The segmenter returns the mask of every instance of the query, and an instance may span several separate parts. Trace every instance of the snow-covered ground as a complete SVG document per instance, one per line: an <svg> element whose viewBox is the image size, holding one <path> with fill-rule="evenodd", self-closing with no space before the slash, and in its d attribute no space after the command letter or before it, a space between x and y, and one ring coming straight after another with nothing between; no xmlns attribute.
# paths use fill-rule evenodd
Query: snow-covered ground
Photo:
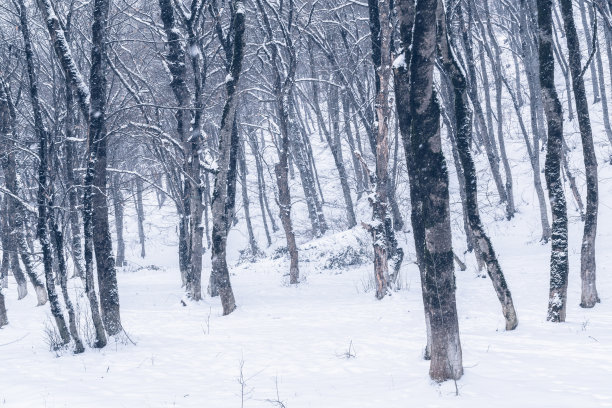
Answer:
<svg viewBox="0 0 612 408"><path fill-rule="evenodd" d="M44 326L49 314L48 307L36 308L33 296L17 302L12 280L7 295L10 325L0 331L0 407L279 407L278 399L287 407L389 407L504 406L553 407L612 406L612 255L607 249L612 234L611 209L605 197L612 197L612 184L604 180L598 248L598 286L602 303L589 310L579 308L579 244L582 225L574 218L572 229L568 319L563 325L545 322L548 287L548 247L538 243L539 229L536 207L523 205L515 220L488 224L515 300L520 323L514 332L505 332L503 319L489 279L478 278L472 255L466 254L467 271L457 271L458 305L465 374L461 381L437 384L428 380L428 362L421 358L425 342L423 312L418 272L410 249L402 273L402 289L381 301L375 300L370 284L371 264L330 271L315 254L368 238L361 230L330 235L302 245L304 282L295 288L286 284L287 260L268 258L254 264L247 263L234 267L232 279L239 307L233 314L222 318L218 298L181 306L182 293L171 229L150 228L149 257L140 264L160 266L160 270L140 269L134 264L118 274L123 323L132 341L113 342L103 351L90 349L76 356L67 351L58 356L47 347ZM412 238L407 231L399 236L409 249ZM602 167L602 181L612 174L608 165ZM136 260L137 244L131 240L131 259ZM157 211L150 207L149 218Z"/></svg>

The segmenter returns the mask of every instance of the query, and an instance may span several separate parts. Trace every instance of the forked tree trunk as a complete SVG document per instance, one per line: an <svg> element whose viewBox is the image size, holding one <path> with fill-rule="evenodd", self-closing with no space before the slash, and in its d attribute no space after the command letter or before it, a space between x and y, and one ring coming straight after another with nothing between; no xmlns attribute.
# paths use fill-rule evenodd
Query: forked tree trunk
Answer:
<svg viewBox="0 0 612 408"><path fill-rule="evenodd" d="M234 34L234 40L231 64L226 83L226 102L224 107L219 138L219 144L218 171L215 178L212 206L213 227L212 236L212 261L211 286L216 285L222 303L224 316L230 314L236 307L235 299L231 285L226 256L227 235L233 214L233 205L228 205L228 201L233 200L231 188L235 189L235 181L236 177L235 164L232 172L231 154L233 149L235 156L238 149L238 140L232 135L236 131L236 112L238 103L237 88L242 68L242 64L245 41L244 37L245 25L245 12L243 3L239 0L234 0L234 12L232 30Z"/></svg>
<svg viewBox="0 0 612 408"><path fill-rule="evenodd" d="M278 117L280 132L279 162L275 164L274 170L278 189L278 202L281 221L286 238L288 251L290 256L290 284L299 284L298 250L291 218L291 198L289 186L289 173L288 162L290 131L290 103L294 84L297 61L294 46L291 40L291 36L284 32L284 38L289 56L287 63L287 72L283 81L278 65L280 57L278 47L274 39L274 34L267 13L261 0L256 0L257 6L261 14L267 37L270 44L271 54L270 58L274 73L274 82L275 104Z"/></svg>

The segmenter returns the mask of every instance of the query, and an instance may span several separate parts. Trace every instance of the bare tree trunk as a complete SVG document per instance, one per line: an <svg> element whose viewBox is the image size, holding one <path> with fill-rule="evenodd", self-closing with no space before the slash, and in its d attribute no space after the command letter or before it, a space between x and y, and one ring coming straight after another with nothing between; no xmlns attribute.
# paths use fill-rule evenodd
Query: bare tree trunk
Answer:
<svg viewBox="0 0 612 408"><path fill-rule="evenodd" d="M597 160L594 147L587 99L582 75L580 45L573 14L572 0L560 0L566 36L576 107L581 136L587 185L587 203L585 222L581 250L581 269L582 289L580 306L588 308L594 307L599 300L596 287L595 241L596 237L598 209L598 189ZM605 92L602 87L602 103L606 103L603 97ZM603 79L603 72L599 71L600 77Z"/></svg>
<svg viewBox="0 0 612 408"><path fill-rule="evenodd" d="M454 57L455 53L451 48L448 38L443 3L439 1L438 47L445 72L451 79L454 95L454 103L457 132L457 148L465 178L465 186L466 206L470 227L473 233L475 242L479 248L495 290L502 307L502 311L506 321L506 330L513 330L518 326L518 320L514 307L512 297L491 242L485 232L480 218L478 204L476 170L469 147L472 136L472 112L469 105L467 86L463 68Z"/></svg>
<svg viewBox="0 0 612 408"><path fill-rule="evenodd" d="M519 28L521 39L521 46L525 67L531 102L529 105L530 111L530 119L533 141L533 148L526 132L527 131L522 129L523 134L529 154L533 172L534 184L539 205L541 225L542 225L542 236L541 241L545 243L549 241L551 236L551 228L548 218L547 207L540 174L539 142L541 129L538 123L538 111L541 104L541 92L538 77L537 49L529 34L530 28L529 9L521 2L520 15L520 23ZM521 123L521 116L517 101L514 102L515 110Z"/></svg>
<svg viewBox="0 0 612 408"><path fill-rule="evenodd" d="M568 239L566 205L565 197L561 180L561 158L563 142L563 117L561 104L558 98L554 81L554 61L552 37L552 0L537 0L538 18L539 73L548 128L548 137L545 173L552 213L552 249L550 265L550 293L548 311L548 321L561 322L565 321L567 295L568 257ZM523 4L525 0L520 0Z"/></svg>
<svg viewBox="0 0 612 408"><path fill-rule="evenodd" d="M8 201L7 212L10 216L8 221L10 230L9 237L11 244L11 248L14 252L12 264L15 277L18 282L19 298L27 296L27 286L19 265L18 254L20 254L26 273L35 289L39 306L44 305L48 300L44 285L37 276L33 268L31 252L26 239L24 227L27 218L26 209L23 204L18 201L20 187L16 172L16 161L14 152L16 136L15 122L16 118L15 108L11 100L8 87L0 76L0 149L4 150L0 159L4 174L5 184L8 190L13 196Z"/></svg>
<svg viewBox="0 0 612 408"><path fill-rule="evenodd" d="M106 129L106 111L107 95L106 58L107 29L110 0L95 0L92 27L92 46L90 80L91 102L91 114L89 124L89 159L87 171L86 189L89 189L89 197L91 201L94 231L93 236L100 294L101 310L105 328L109 335L116 335L122 330L116 272L108 216L108 207L106 193L107 141L108 137Z"/></svg>
<svg viewBox="0 0 612 408"><path fill-rule="evenodd" d="M275 42L273 32L268 17L261 0L255 0L262 17L271 52L270 60L274 71L274 80L275 104L279 122L280 134L279 162L274 167L278 191L278 201L281 221L285 233L290 260L290 285L299 283L298 251L291 219L291 199L288 178L288 164L290 121L290 104L295 78L296 67L297 63L295 49L291 37L283 26L282 32L289 57L287 63L287 72L283 81L278 65L280 57L278 47Z"/></svg>
<svg viewBox="0 0 612 408"><path fill-rule="evenodd" d="M422 221L424 233L422 237L415 236L415 246L422 247L424 273L423 296L431 327L431 354L430 377L437 381L460 378L463 374L462 357L455 298L455 285L449 203L448 178L440 137L440 112L436 94L433 85L433 72L436 49L436 29L438 0L418 0L416 4L416 15L410 69L411 147L415 165L415 177L418 189L416 192L422 205Z"/></svg>
<svg viewBox="0 0 612 408"><path fill-rule="evenodd" d="M410 84L410 63L412 55L412 45L415 10L415 0L399 0L399 7L400 37L404 60L403 64L395 63L394 81L396 100L396 108L398 116L398 122L403 140L404 150L408 170L411 205L411 218L417 263L419 269L422 292L425 293L425 278L424 247L415 243L424 243L425 232L423 221L423 205L419 190L416 165L411 143L411 134L412 118L410 105L411 99ZM423 297L427 339L423 358L427 360L431 359L432 334L430 320L425 297Z"/></svg>
<svg viewBox="0 0 612 408"><path fill-rule="evenodd" d="M120 268L126 265L125 257L125 243L123 235L124 227L124 199L121 190L120 176L117 174L111 178L111 186L114 212L116 236L117 248L116 259L116 263Z"/></svg>
<svg viewBox="0 0 612 408"><path fill-rule="evenodd" d="M272 243L266 215L266 205L267 199L264 176L261 161L256 135L249 134L249 145L251 148L252 153L255 159L257 178L258 194L260 209L268 246L269 247ZM272 217L270 215L270 220L273 225L273 231L275 231Z"/></svg>
<svg viewBox="0 0 612 408"><path fill-rule="evenodd" d="M0 328L6 325L9 323L5 304L5 300L4 296L2 292L2 287L0 287Z"/></svg>
<svg viewBox="0 0 612 408"><path fill-rule="evenodd" d="M74 267L74 276L84 279L84 263L82 247L81 230L81 224L79 219L78 206L78 193L74 175L75 159L75 143L73 140L73 130L75 119L72 109L74 109L73 92L68 83L66 83L65 91L66 95L66 105L67 109L66 116L64 149L65 159L65 175L66 189L68 193L69 215L71 239L70 243Z"/></svg>
<svg viewBox="0 0 612 408"><path fill-rule="evenodd" d="M226 252L227 236L233 212L233 201L232 182L235 186L236 171L232 167L232 150L237 156L239 140L232 133L237 132L236 125L236 113L238 102L236 93L241 72L245 41L244 37L245 25L245 12L243 3L239 0L234 0L233 7L234 12L232 30L234 38L230 70L226 82L227 95L222 117L219 141L218 171L215 178L215 184L212 202L213 230L212 235L212 261L211 284L217 286L223 308L223 314L227 315L236 309L236 305L226 260Z"/></svg>
<svg viewBox="0 0 612 408"><path fill-rule="evenodd" d="M589 56L592 51L592 44L590 40L591 36L591 29L589 21L587 19L586 11L583 0L578 1L582 22L582 24L587 41L587 51ZM600 102L599 90L597 78L597 74L595 64L590 64L590 69L591 79L593 91L593 104Z"/></svg>
<svg viewBox="0 0 612 408"><path fill-rule="evenodd" d="M58 275L64 301L69 319L69 331L74 343L74 353L77 354L84 352L84 347L79 335L77 328L77 323L73 305L69 295L67 282L68 276L64 254L64 242L63 235L58 224L57 224L55 216L52 209L49 213L49 223L51 227L52 237L52 244L55 249L55 251L58 263ZM53 207L53 203L51 203L51 207Z"/></svg>
<svg viewBox="0 0 612 408"><path fill-rule="evenodd" d="M250 212L250 204L247 187L247 170L245 146L244 138L240 141L239 162L239 166L241 190L242 199L245 222L247 226L247 231L249 238L249 247L253 258L257 257L260 253L254 234Z"/></svg>
<svg viewBox="0 0 612 408"><path fill-rule="evenodd" d="M145 258L146 253L145 248L144 216L143 197L143 183L141 178L136 178L135 183L136 188L135 201L135 208L137 215L138 231L139 239L141 247L141 258ZM200 250L201 253L201 247Z"/></svg>
<svg viewBox="0 0 612 408"><path fill-rule="evenodd" d="M34 129L39 142L38 151L39 164L38 169L38 192L37 196L38 214L37 236L41 245L47 292L52 314L63 345L70 343L70 336L55 288L52 266L53 259L48 228L49 217L48 212L48 202L47 197L49 196L48 169L49 134L43 122L38 92L38 84L37 75L34 67L33 54L26 8L23 0L19 0L19 11L22 35L23 35L29 83L29 91L34 119Z"/></svg>

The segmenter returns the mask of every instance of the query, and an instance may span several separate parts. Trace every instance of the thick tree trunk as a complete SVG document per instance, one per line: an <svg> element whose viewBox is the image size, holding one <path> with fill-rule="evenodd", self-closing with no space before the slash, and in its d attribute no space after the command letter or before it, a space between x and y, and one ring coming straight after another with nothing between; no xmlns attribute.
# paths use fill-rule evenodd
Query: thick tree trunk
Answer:
<svg viewBox="0 0 612 408"><path fill-rule="evenodd" d="M565 321L567 295L568 259L568 231L565 196L561 179L561 158L563 142L563 117L561 104L557 95L554 79L554 62L552 38L552 0L537 0L538 16L539 74L547 122L548 132L547 152L545 167L545 173L553 221L551 242L552 250L550 264L550 293L548 311L548 321L561 322Z"/></svg>
<svg viewBox="0 0 612 408"><path fill-rule="evenodd" d="M460 378L463 373L462 358L455 298L455 285L450 217L447 167L443 154L440 133L440 112L436 94L433 85L433 72L436 48L436 28L438 0L418 0L416 4L416 15L410 69L411 146L418 189L416 193L422 205L422 230L425 234L419 238L415 233L415 246L419 247L423 255L424 278L423 291L425 309L429 316L431 331L431 354L430 377L437 381Z"/></svg>
<svg viewBox="0 0 612 408"><path fill-rule="evenodd" d="M594 306L599 300L596 287L595 243L597 227L598 203L598 190L597 159L595 153L587 100L582 73L580 45L573 14L572 0L560 0L569 56L569 61L577 113L582 143L587 186L587 198L584 231L581 249L581 277L582 281L581 306L589 308ZM602 103L604 103L604 92L602 87Z"/></svg>
<svg viewBox="0 0 612 408"><path fill-rule="evenodd" d="M400 37L404 62L400 63L394 62L394 81L398 122L403 142L408 171L411 205L411 221L415 243L420 243L424 242L423 206L421 197L418 193L419 189L418 184L419 180L416 176L416 166L411 143L411 133L412 119L410 105L411 98L410 87L410 62L412 55L412 44L415 10L415 0L399 0ZM422 292L425 293L425 268L423 246L415 245L417 264L419 269ZM425 300L423 296L427 338L424 355L424 359L429 360L431 356L431 331L430 318Z"/></svg>

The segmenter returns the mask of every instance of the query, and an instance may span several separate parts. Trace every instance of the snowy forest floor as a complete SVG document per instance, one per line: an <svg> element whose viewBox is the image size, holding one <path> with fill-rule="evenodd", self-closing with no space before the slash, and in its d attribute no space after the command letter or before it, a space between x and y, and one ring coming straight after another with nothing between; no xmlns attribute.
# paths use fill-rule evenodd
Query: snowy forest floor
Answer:
<svg viewBox="0 0 612 408"><path fill-rule="evenodd" d="M84 354L72 355L70 351L50 352L45 327L51 327L48 306L36 308L33 294L18 302L12 276L6 296L10 324L0 331L0 407L203 407L207 408L260 407L313 408L422 407L612 407L612 230L612 166L606 162L610 151L606 140L598 140L600 180L600 212L597 245L597 282L601 303L592 309L580 309L580 243L583 226L566 185L570 223L570 269L567 322L559 325L546 322L548 295L550 245L542 245L538 207L524 144L516 132L508 136L507 145L514 164L515 198L519 212L510 222L504 219L502 206L497 204L484 155L477 155L481 212L512 292L520 323L515 331L505 332L502 312L489 279L479 277L473 254L463 254L465 247L459 198L453 167L450 161L454 251L467 263L467 271L457 271L457 303L465 372L461 381L438 384L428 380L429 362L423 360L425 329L421 291L409 224L397 237L407 253L400 275L401 289L380 301L375 300L372 284L371 240L361 227L342 232L342 210L330 155L323 144L316 144L317 154L328 154L329 168L319 169L328 201L327 214L335 230L316 240L300 236L300 267L303 281L297 286L287 285L288 259L275 249L284 243L279 230L265 259L237 264L240 250L247 246L241 222L229 236L231 278L239 309L223 318L219 300L208 297L198 303L184 301L177 261L175 217L170 203L159 210L150 195L146 213L147 257L140 260L133 210L126 206L127 258L131 263L118 273L123 326L134 344L124 336L102 350L88 348ZM570 162L584 194L579 135L569 126ZM295 198L296 231L307 231L304 204ZM405 220L409 221L407 188L403 182L397 192ZM360 265L328 268L330 260L344 257ZM358 204L359 220L368 220L370 212L365 196ZM204 291L210 269L210 251L204 255ZM265 242L255 216L260 246ZM84 297L79 298L80 310L86 310ZM79 286L82 282L72 279L70 285ZM300 192L295 183L291 192Z"/></svg>
<svg viewBox="0 0 612 408"><path fill-rule="evenodd" d="M458 306L465 372L461 381L436 384L427 379L429 363L422 359L425 335L419 276L410 254L402 271L402 289L380 301L375 300L370 284L371 264L341 269L324 269L321 262L308 256L364 236L359 229L322 238L302 246L303 282L295 288L283 283L286 259L270 257L256 263L244 263L234 268L232 279L239 307L231 316L222 317L218 298L184 305L179 273L173 265L176 257L173 246L156 246L147 261L161 266L159 270L126 268L118 274L123 323L135 346L128 341L113 342L103 351L89 349L82 355L50 353L43 330L49 315L48 306L35 309L33 295L17 303L12 285L7 292L10 325L0 331L0 406L5 407L288 407L435 407L478 406L515 407L518 400L521 406L550 407L612 406L612 253L605 250L611 240L609 224L612 208L602 199L601 232L598 241L598 284L602 303L589 310L579 308L579 242L581 222L572 223L568 321L562 325L545 322L548 287L548 246L537 243L537 233L529 234L538 219L521 213L513 221L496 223L490 229L515 300L520 322L516 331L504 332L504 321L490 281L477 276L472 254L466 254L468 270L456 272ZM610 197L612 185L601 189ZM411 237L408 232L401 238L409 242Z"/></svg>

